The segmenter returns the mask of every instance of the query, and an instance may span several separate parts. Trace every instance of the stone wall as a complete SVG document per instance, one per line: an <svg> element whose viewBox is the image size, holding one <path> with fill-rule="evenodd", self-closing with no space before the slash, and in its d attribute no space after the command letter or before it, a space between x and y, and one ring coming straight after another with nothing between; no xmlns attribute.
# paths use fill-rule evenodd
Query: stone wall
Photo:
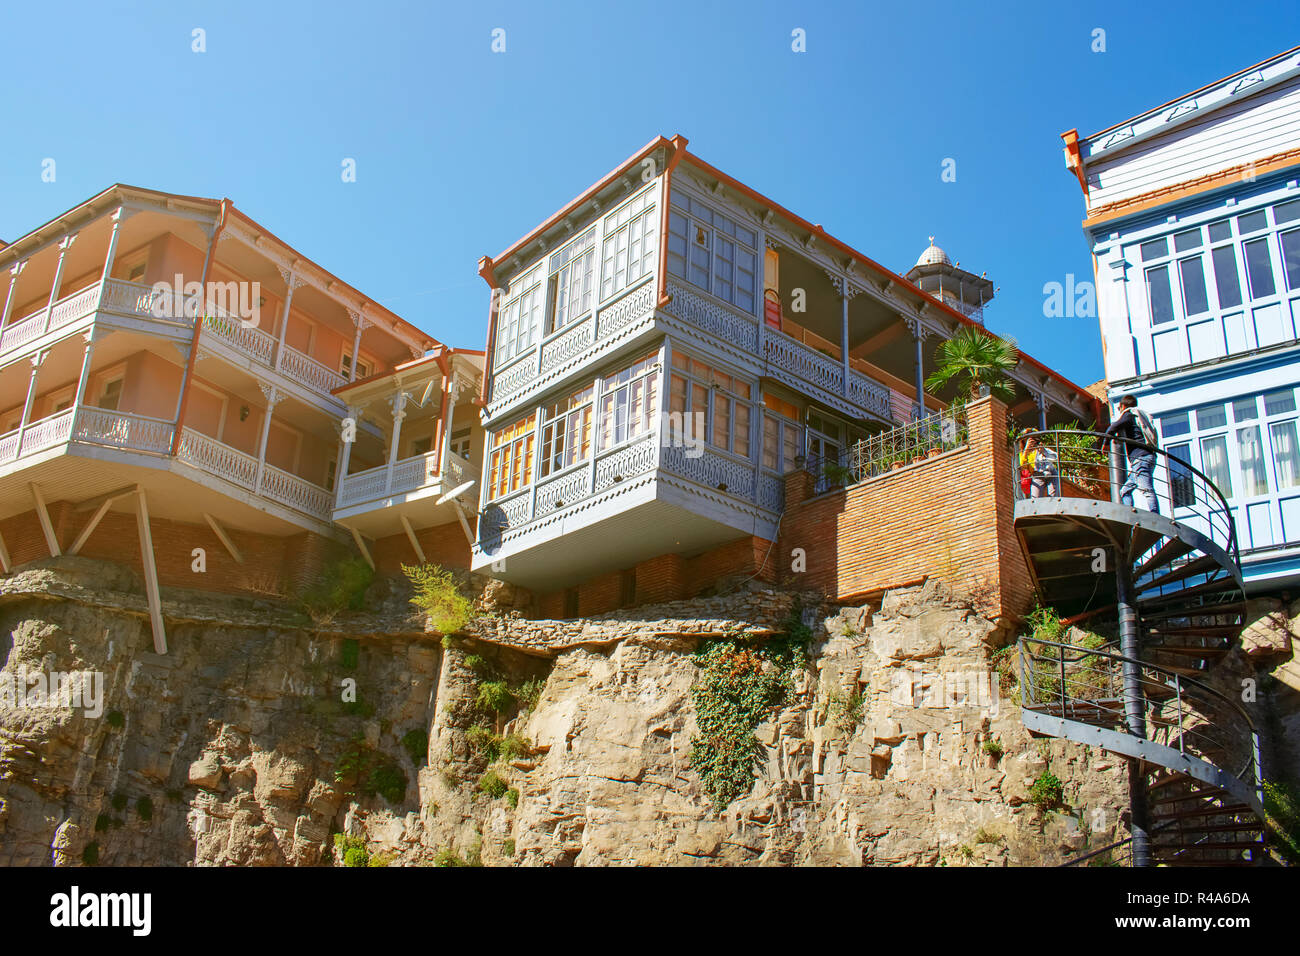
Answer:
<svg viewBox="0 0 1300 956"><path fill-rule="evenodd" d="M313 625L292 609L262 602L166 591L170 653L152 655L143 596L129 569L73 558L0 579L0 649L5 669L98 669L107 676L105 717L0 706L0 865L79 864L93 842L101 864L312 865L333 859L331 833L347 832L398 864L432 863L448 852L494 865L887 863L900 865L1038 863L1122 831L1123 770L1106 756L1069 743L1031 741L1014 709L899 698L894 678L912 664L928 674L987 670L989 652L1004 638L994 623L934 583L888 594L879 608L813 608L812 666L797 679L794 696L757 730L764 750L752 792L718 814L688 764L695 723L693 654L705 636L746 633L755 641L784 625L798 596L766 588L577 623L486 617L446 647L403 607L405 592L377 584L371 612ZM533 749L493 768L517 793L517 803L483 793L476 784L487 765L469 735L484 659L504 681L545 680L536 707L498 720L493 731L529 737ZM1043 814L1027 802L1028 786L1049 767L1065 784L1066 811ZM356 765L396 767L408 782L399 800L368 792ZM832 705L856 688L866 693L862 717L848 726ZM427 751L412 758L401 741L411 730L428 732ZM346 680L356 681L357 704L339 701ZM1000 758L983 747L995 738Z"/></svg>

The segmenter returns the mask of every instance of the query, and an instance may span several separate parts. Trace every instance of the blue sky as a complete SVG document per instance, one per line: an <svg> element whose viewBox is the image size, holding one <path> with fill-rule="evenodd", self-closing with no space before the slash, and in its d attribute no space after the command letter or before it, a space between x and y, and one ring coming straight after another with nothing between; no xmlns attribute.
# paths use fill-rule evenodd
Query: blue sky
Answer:
<svg viewBox="0 0 1300 956"><path fill-rule="evenodd" d="M1075 126L1086 135L1299 43L1300 6L1268 4L1258 10L1190 0L1177 4L738 2L663 0L653 3L540 2L480 3L81 0L51 7L27 2L5 9L0 58L11 81L0 153L0 237L10 241L115 182L232 200L246 213L349 283L449 344L481 348L486 334L487 288L475 274L477 258L501 250L656 135L684 134L697 154L900 273L912 264L931 236L967 269L988 274L999 287L987 324L1082 385L1103 374L1095 320L1043 318L1043 283L1091 276L1080 189L1064 168L1058 134ZM191 52L191 30L205 29L207 53ZM343 158L356 159L357 182L341 182ZM794 28L806 30L807 53L790 51ZM505 29L506 53L490 51L492 29ZM1095 28L1106 30L1106 53L1091 52ZM40 181L45 158L57 162L55 183ZM956 182L941 181L943 160L956 160Z"/></svg>

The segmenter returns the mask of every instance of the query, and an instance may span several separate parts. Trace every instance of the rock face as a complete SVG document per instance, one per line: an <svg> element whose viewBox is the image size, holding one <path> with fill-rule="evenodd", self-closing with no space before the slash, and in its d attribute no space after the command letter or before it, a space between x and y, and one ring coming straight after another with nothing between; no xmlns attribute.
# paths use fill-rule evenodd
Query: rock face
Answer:
<svg viewBox="0 0 1300 956"><path fill-rule="evenodd" d="M332 834L345 833L393 864L430 864L454 857L493 865L768 864L1016 865L1055 862L1066 852L1122 837L1127 812L1124 765L1105 754L1066 742L1030 740L1013 702L999 695L990 657L1007 635L936 584L888 593L879 608L825 608L804 597L804 619L814 631L808 668L795 671L791 696L755 729L761 749L752 792L718 813L689 762L696 727L694 651L713 635L760 641L796 609L796 595L765 590L630 612L624 617L571 623L485 617L448 645L405 620L395 598L376 616L295 625L292 612L205 600L202 608L168 594L169 654L155 656L137 584L111 565L56 563L0 581L0 674L93 670L105 676L102 717L67 708L0 706L0 864L316 865L339 861ZM482 744L482 697L489 674L504 685L541 687L534 704L490 722L486 732L528 741L489 766ZM1062 784L1062 805L1044 814L1029 798L1034 781L1049 770Z"/></svg>

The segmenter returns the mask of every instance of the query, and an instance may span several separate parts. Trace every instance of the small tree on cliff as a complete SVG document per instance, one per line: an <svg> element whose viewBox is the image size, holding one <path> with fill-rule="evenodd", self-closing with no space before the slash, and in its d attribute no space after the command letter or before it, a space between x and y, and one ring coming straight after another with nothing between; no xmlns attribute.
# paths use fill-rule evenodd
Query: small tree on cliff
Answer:
<svg viewBox="0 0 1300 956"><path fill-rule="evenodd" d="M463 629L473 617L473 603L460 592L450 572L432 563L414 566L402 565L402 570L415 587L415 594L409 602L426 614L429 625L438 632L445 635L455 633Z"/></svg>
<svg viewBox="0 0 1300 956"><path fill-rule="evenodd" d="M938 367L925 381L925 387L936 391L953 383L973 399L979 399L981 388L987 386L991 394L1008 401L1015 395L1008 376L1019 362L1019 352L1014 340L1001 338L971 326L960 328L950 339L941 343L936 352Z"/></svg>

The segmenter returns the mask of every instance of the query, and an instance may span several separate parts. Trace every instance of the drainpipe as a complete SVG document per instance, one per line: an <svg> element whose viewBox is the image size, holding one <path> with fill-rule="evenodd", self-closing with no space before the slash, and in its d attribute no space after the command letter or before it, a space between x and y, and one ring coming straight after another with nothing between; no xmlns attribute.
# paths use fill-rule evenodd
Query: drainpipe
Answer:
<svg viewBox="0 0 1300 956"><path fill-rule="evenodd" d="M183 375L172 444L170 453L173 457L178 454L182 438L183 423L188 407L189 387L197 361L199 338L203 323L204 315L196 315L190 351ZM231 202L228 198L222 198L219 221L211 237L200 280L201 294L203 298L201 305L206 302L206 286L216 247L226 223Z"/></svg>
<svg viewBox="0 0 1300 956"><path fill-rule="evenodd" d="M480 394L474 403L481 407L486 407L490 399L491 372L494 356L495 337L497 332L498 313L500 296L498 292L500 285L495 275L495 265L490 257L485 256L480 259L478 272L492 291L488 336L486 347L485 368L481 383Z"/></svg>
<svg viewBox="0 0 1300 956"><path fill-rule="evenodd" d="M664 181L659 238L658 273L658 284L659 294L657 307L661 308L667 305L670 300L666 290L667 277L666 260L671 184L671 176L676 166L685 153L689 141L678 133L671 140L673 150L667 161L663 177Z"/></svg>

